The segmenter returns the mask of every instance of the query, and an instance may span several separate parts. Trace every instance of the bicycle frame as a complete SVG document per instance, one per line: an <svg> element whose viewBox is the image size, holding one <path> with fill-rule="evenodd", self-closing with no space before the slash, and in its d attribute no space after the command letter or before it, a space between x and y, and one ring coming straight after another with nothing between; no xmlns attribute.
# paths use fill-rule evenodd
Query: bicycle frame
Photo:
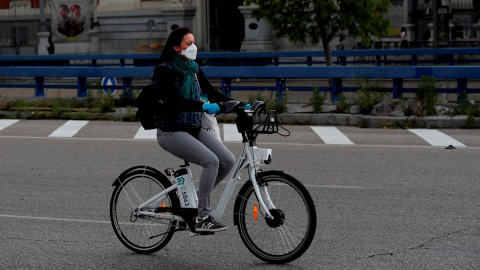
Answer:
<svg viewBox="0 0 480 270"><path fill-rule="evenodd" d="M251 106L251 110L238 109L237 114L237 127L243 138L243 149L235 164L224 191L218 204L215 210L211 212L211 216L216 220L220 222L227 205L232 196L234 189L240 178L241 172L247 168L251 168L248 180L252 181L253 188L265 218L274 219L270 212L271 209L277 209L270 198L266 186L259 186L256 179L256 172L262 160L267 164L271 161L271 149L262 149L256 147L256 135L253 131L253 118L264 106L263 101L254 101ZM167 211L154 211L158 213L146 211L142 209L151 209L150 205L156 208L167 196L169 192L177 191L179 187L173 175L171 174L173 185L160 193L151 198L139 206L133 214L137 216L143 216L180 221L185 221L183 217ZM265 120L265 124L263 127L262 133L272 134L278 132L278 123L275 111L273 115L268 114ZM238 100L230 103L225 103L225 112L228 113L236 109L239 104ZM191 204L188 208L181 205L181 209L197 209L196 203L193 208ZM192 177L190 166L186 163L187 173ZM187 185L193 185L192 181L186 181ZM193 199L187 197L188 201Z"/></svg>
<svg viewBox="0 0 480 270"><path fill-rule="evenodd" d="M250 142L244 142L242 152L236 162L220 200L215 210L211 212L211 216L216 220L220 222L227 205L232 196L234 189L240 178L241 172L248 167L252 168L250 171L249 179L252 183L261 208L262 208L266 218L274 218L270 213L269 209L275 209L275 207L269 196L265 186L259 187L256 180L256 171L261 161L266 156L271 155L271 149L262 149L255 146L250 146ZM167 194L178 189L178 185L175 183L170 187L141 204L137 209L143 209L148 208L149 205L158 205L162 200L166 198ZM182 222L185 221L181 216L167 213L155 213L148 211L138 210L136 215L148 216L156 218L174 220ZM190 167L187 165L187 172L191 175ZM255 159L255 155L254 151L258 153L258 159ZM264 196L262 196L261 188Z"/></svg>

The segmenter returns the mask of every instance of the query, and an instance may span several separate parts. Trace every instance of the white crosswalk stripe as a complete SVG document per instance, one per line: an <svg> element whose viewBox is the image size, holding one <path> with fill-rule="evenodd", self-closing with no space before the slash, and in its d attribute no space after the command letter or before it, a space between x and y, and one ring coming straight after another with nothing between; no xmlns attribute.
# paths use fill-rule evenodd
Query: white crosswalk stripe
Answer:
<svg viewBox="0 0 480 270"><path fill-rule="evenodd" d="M1 121L0 119L0 130L7 128L9 126L14 124L18 122L19 120L6 119L2 119Z"/></svg>
<svg viewBox="0 0 480 270"><path fill-rule="evenodd" d="M451 137L437 130L431 129L409 129L409 131L415 134L433 146L448 146L450 145L458 147L466 147L465 145Z"/></svg>
<svg viewBox="0 0 480 270"><path fill-rule="evenodd" d="M140 125L140 127L135 135L133 139L139 139L156 140L157 136L157 130L155 129L150 130L146 130L142 127Z"/></svg>
<svg viewBox="0 0 480 270"><path fill-rule="evenodd" d="M300 144L310 144L314 145L323 143L329 145L375 145L380 144L383 146L393 145L391 146L446 147L450 145L457 147L480 148L480 133L475 130L469 130L464 132L452 131L450 136L441 131L433 129L419 129L397 130L393 132L380 132L377 130L356 130L351 127L319 126L292 126L293 131L297 130L305 134L298 138L304 141ZM70 120L68 121L49 121L45 127L42 123L42 120L34 121L11 119L0 119L0 137L63 138L82 139L89 139L94 140L101 139L92 133L97 129L87 128L91 121ZM144 130L140 124L134 124L131 130L132 123L129 123L124 126L129 130L129 134L122 134L121 138L115 135L118 131L118 127L109 131L112 125L106 125L104 130L97 130L103 134L110 134L114 136L100 137L104 140L112 139L113 140L151 140L156 141L156 129L150 130ZM235 124L220 124L220 129L224 143L236 143L242 141L242 136L238 132ZM407 135L410 139L413 134L424 141L422 142L417 139L411 141L405 140L402 134ZM84 133L78 133L83 129L87 129ZM281 143L283 142L272 141L269 143ZM296 143L295 140L284 143ZM43 127L36 130L35 126ZM82 138L82 134L86 136L88 138ZM269 141L259 140L264 143ZM348 136L342 132L347 132ZM403 142L400 145L399 140Z"/></svg>
<svg viewBox="0 0 480 270"><path fill-rule="evenodd" d="M70 120L58 128L47 137L72 137L82 128L90 121L80 120Z"/></svg>
<svg viewBox="0 0 480 270"><path fill-rule="evenodd" d="M242 135L238 132L237 127L235 124L223 124L224 141L227 142L241 142L242 140Z"/></svg>
<svg viewBox="0 0 480 270"><path fill-rule="evenodd" d="M325 144L337 144L350 145L354 144L350 139L341 132L335 127L329 126L311 126L311 129L323 140Z"/></svg>

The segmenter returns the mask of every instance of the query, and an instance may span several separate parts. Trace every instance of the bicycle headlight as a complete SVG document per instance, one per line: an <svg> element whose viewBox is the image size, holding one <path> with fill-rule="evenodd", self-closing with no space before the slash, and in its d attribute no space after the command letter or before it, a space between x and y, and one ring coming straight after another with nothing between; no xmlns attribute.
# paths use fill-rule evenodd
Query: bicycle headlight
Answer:
<svg viewBox="0 0 480 270"><path fill-rule="evenodd" d="M264 164L270 164L272 160L272 150L270 149L258 148L254 147L254 159L256 164L260 164L263 161Z"/></svg>

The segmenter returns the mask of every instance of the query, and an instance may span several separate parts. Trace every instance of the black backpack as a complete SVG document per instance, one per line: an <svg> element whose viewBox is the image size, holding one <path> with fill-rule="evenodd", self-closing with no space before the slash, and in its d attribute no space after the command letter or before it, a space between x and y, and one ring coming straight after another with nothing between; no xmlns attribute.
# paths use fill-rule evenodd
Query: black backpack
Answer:
<svg viewBox="0 0 480 270"><path fill-rule="evenodd" d="M140 121L142 126L145 130L156 129L155 122L157 117L161 117L162 111L166 110L163 105L164 101L161 99L161 95L156 91L161 91L155 87L155 83L154 80L156 71L157 73L157 68L156 68L151 78L153 83L148 85L143 89L139 95L136 100L136 104L138 109L136 113L136 119ZM169 63L163 63L159 66L167 66L168 68L173 69Z"/></svg>
<svg viewBox="0 0 480 270"><path fill-rule="evenodd" d="M160 110L161 103L162 105L164 100L159 99L155 93L156 89L153 83L148 85L143 89L139 95L136 100L136 104L138 109L136 113L136 119L140 121L142 126L145 130L154 129L156 128L155 123L155 118Z"/></svg>

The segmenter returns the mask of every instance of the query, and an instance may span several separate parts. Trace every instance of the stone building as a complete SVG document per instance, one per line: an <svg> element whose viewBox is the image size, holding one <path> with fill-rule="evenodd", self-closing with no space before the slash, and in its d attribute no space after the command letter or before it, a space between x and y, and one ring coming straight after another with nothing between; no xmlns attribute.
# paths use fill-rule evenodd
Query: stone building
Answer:
<svg viewBox="0 0 480 270"><path fill-rule="evenodd" d="M265 20L258 21L250 17L251 7L243 7L243 0L52 0L46 0L42 10L40 0L1 0L0 5L0 54L43 54L52 53L58 54L75 53L139 53L160 52L170 31L176 27L189 26L193 31L200 51L259 51L282 50L319 50L318 46L290 44L286 38L276 39L272 30ZM390 34L377 42L381 48L397 47L400 42L400 28L406 27L408 40L415 47L430 45L433 38L432 7L431 0L391 0L392 6L384 16L392 21ZM473 9L472 0L439 0L439 6L447 11L447 33L449 45L462 41L464 46L474 45L480 36L477 32L478 15ZM332 48L359 49L357 40L350 38L341 44L337 41L332 42Z"/></svg>

